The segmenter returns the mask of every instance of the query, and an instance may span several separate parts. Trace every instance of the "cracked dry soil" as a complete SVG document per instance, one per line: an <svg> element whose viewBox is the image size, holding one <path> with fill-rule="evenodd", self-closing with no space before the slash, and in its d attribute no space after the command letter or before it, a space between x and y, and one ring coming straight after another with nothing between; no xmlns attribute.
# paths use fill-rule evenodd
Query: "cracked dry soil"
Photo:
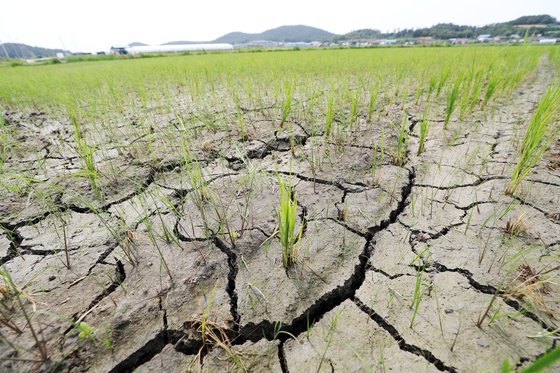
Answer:
<svg viewBox="0 0 560 373"><path fill-rule="evenodd" d="M87 179L68 176L80 169L80 161L69 145L73 140L71 126L38 114L6 113L6 121L30 151L22 154L23 161L7 160L8 167L23 167L36 175L32 193L16 189L0 197L0 261L24 295L40 340L45 342L50 359L44 364L25 361L38 348L29 328L18 334L3 324L1 350L3 371L43 370L109 372L191 371L196 372L250 371L256 372L361 371L437 371L458 372L497 371L505 358L519 368L555 346L560 314L559 286L553 281L528 282L529 271L545 279L558 275L560 248L560 175L557 168L558 142L512 197L504 194L516 157L515 139L547 83L542 66L533 79L497 105L492 117L475 112L473 118L452 122L448 131L434 118L423 155L415 155L418 145L412 113L407 158L404 166L394 166L388 154L377 154L377 169L372 176L372 141L382 135L360 121L343 144L326 143L300 123L294 123L292 137L274 129L273 123L257 120L251 141L224 140L228 135L202 132L194 149L214 205L204 201L204 211L197 208L192 180L185 175L180 151L165 151L154 161L108 146L95 152L100 174L119 175L100 179L103 199L96 198ZM271 238L276 228L277 174L289 178L299 203L297 226L304 225L298 264L285 270L278 237ZM83 322L95 329L88 337L80 337L75 322ZM524 228L512 235L505 226L521 216ZM421 301L415 304L414 289L419 286ZM14 323L26 324L19 313ZM315 153L324 155L311 163Z"/></svg>

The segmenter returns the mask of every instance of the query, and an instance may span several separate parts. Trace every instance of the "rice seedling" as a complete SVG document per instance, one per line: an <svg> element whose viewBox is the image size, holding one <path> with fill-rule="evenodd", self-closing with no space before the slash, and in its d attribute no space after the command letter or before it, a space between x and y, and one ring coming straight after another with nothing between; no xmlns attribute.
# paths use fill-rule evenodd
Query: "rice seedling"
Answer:
<svg viewBox="0 0 560 373"><path fill-rule="evenodd" d="M494 294L489 302L487 307L482 311L476 323L474 324L479 328L481 328L484 321L489 314L491 310L493 305L497 298L497 294L498 293Z"/></svg>
<svg viewBox="0 0 560 373"><path fill-rule="evenodd" d="M286 185L283 177L279 177L280 192L279 205L276 209L278 222L278 233L283 252L282 251L283 263L286 268L291 267L297 261L300 242L304 226L303 221L301 224L299 230L296 229L297 213L297 209L298 205L296 196L292 194L292 189L290 185Z"/></svg>
<svg viewBox="0 0 560 373"><path fill-rule="evenodd" d="M560 346L556 346L541 356L533 362L519 370L516 370L520 373L536 373L545 371L545 369L551 366L560 361ZM517 367L513 367L510 363L507 357L502 364L501 369L501 373L508 373L515 372Z"/></svg>
<svg viewBox="0 0 560 373"><path fill-rule="evenodd" d="M367 122L371 122L373 112L374 112L378 97L379 91L379 82L376 82L371 89L370 92L367 109Z"/></svg>
<svg viewBox="0 0 560 373"><path fill-rule="evenodd" d="M513 195L525 177L531 172L532 168L536 165L557 135L560 130L560 126L556 125L555 121L560 113L560 86L550 88L539 102L530 120L521 145L519 159L515 168L512 174L511 179L506 189L506 194Z"/></svg>
<svg viewBox="0 0 560 373"><path fill-rule="evenodd" d="M241 141L245 141L249 138L247 136L245 122L243 117L243 113L239 105L238 104L236 109L238 122L241 132Z"/></svg>
<svg viewBox="0 0 560 373"><path fill-rule="evenodd" d="M321 367L325 359L327 353L329 349L334 341L334 333L336 332L338 323L341 315L344 310L344 308L343 308L334 315L331 320L331 324L328 331L327 335L325 348L323 352L319 361L319 363L316 370L317 373L321 371Z"/></svg>
<svg viewBox="0 0 560 373"><path fill-rule="evenodd" d="M25 303L23 291L15 284L9 271L7 271L4 267L0 267L0 277L3 283L2 288L0 304L4 310L10 310L17 309L17 311L21 313L26 323L24 327L30 330L33 339L38 353L31 353L36 356L36 361L44 362L48 360L49 356L47 347L47 343L40 335L41 331L32 323L32 316L27 309L27 305ZM8 324L12 330L14 330L19 334L23 330L8 318L1 323L4 324Z"/></svg>
<svg viewBox="0 0 560 373"><path fill-rule="evenodd" d="M350 95L350 110L349 123L349 127L352 128L355 124L357 120L358 116L358 111L360 99L360 93L359 89L356 89L353 95Z"/></svg>
<svg viewBox="0 0 560 373"><path fill-rule="evenodd" d="M286 82L285 84L284 93L284 97L281 106L281 114L280 127L284 127L283 126L287 119L292 109L293 82Z"/></svg>
<svg viewBox="0 0 560 373"><path fill-rule="evenodd" d="M417 315L419 307L423 299L426 289L422 289L423 275L427 264L427 260L426 258L429 253L429 246L428 246L416 255L415 257L411 262L411 266L417 261L421 261L421 265L417 268L415 286L411 303L409 308L413 309L413 314L409 326L412 330L414 323L414 321Z"/></svg>
<svg viewBox="0 0 560 373"><path fill-rule="evenodd" d="M427 117L430 109L426 109L423 115L418 124L419 124L419 143L417 152L417 156L423 153L425 149L425 143L429 128L429 123Z"/></svg>
<svg viewBox="0 0 560 373"><path fill-rule="evenodd" d="M484 94L482 105L484 107L486 107L491 98L493 97L497 90L500 79L500 77L496 74L492 74L488 81L487 80L486 90Z"/></svg>
<svg viewBox="0 0 560 373"><path fill-rule="evenodd" d="M407 117L408 116L404 115L397 136L397 140L395 150L393 154L393 163L398 166L404 165L406 161L408 146L408 124Z"/></svg>
<svg viewBox="0 0 560 373"><path fill-rule="evenodd" d="M325 121L325 125L324 134L325 142L327 142L330 137L333 123L334 119L334 95L332 92L328 99L327 103L327 107Z"/></svg>
<svg viewBox="0 0 560 373"><path fill-rule="evenodd" d="M94 155L95 151L95 147L88 144L83 131L82 127L74 115L71 115L71 121L73 125L78 154L82 160L84 172L82 173L87 177L96 196L100 199L102 198L101 191L97 184L98 174L95 164Z"/></svg>
<svg viewBox="0 0 560 373"><path fill-rule="evenodd" d="M84 340L89 340L95 342L99 342L107 349L111 349L113 343L109 335L110 333L104 332L106 333L101 334L98 329L95 328L83 321L79 321L74 324L74 328L79 331L78 338Z"/></svg>
<svg viewBox="0 0 560 373"><path fill-rule="evenodd" d="M455 110L459 93L461 86L461 81L457 78L449 90L447 97L446 105L445 110L444 129L446 129L451 117Z"/></svg>

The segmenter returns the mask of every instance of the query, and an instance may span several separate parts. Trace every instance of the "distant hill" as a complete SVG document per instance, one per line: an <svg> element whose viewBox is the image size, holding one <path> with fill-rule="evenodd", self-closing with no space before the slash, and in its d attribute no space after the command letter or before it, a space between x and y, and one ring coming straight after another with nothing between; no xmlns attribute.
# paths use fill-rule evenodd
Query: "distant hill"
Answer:
<svg viewBox="0 0 560 373"><path fill-rule="evenodd" d="M181 45L198 44L205 43L207 42L195 41L170 41L172 42L167 42L160 45Z"/></svg>
<svg viewBox="0 0 560 373"><path fill-rule="evenodd" d="M340 35L335 38L335 40L347 40L368 39L376 39L380 38L384 35L381 31L372 29L359 29L361 30L356 30L343 35Z"/></svg>
<svg viewBox="0 0 560 373"><path fill-rule="evenodd" d="M141 42L131 42L133 43L129 43L128 46L130 47L145 46L149 45Z"/></svg>
<svg viewBox="0 0 560 373"><path fill-rule="evenodd" d="M328 41L333 39L337 35L321 29L302 25L294 25L292 26L283 26L265 31L261 33L254 33L232 32L217 38L214 42L220 43L241 44L261 40L265 40L279 42L295 42Z"/></svg>
<svg viewBox="0 0 560 373"><path fill-rule="evenodd" d="M19 43L3 43L0 49L0 57L15 58L28 59L54 56L60 52L67 54L71 53L69 51L65 51L61 49L51 49L33 46L28 45Z"/></svg>
<svg viewBox="0 0 560 373"><path fill-rule="evenodd" d="M538 34L547 37L560 37L560 24L553 18L549 16L526 16L521 17L514 21L487 25L481 27L461 25L456 25L448 23L438 24L429 28L403 30L388 36L399 38L414 37L432 37L436 39L463 38L473 38L483 34L489 34L495 36L499 35L503 36L518 35L523 36L528 29L529 35ZM539 23L544 20L548 22L547 24ZM518 24L518 22L530 22L528 23Z"/></svg>
<svg viewBox="0 0 560 373"><path fill-rule="evenodd" d="M552 24L557 23L556 19L553 17L549 15L535 15L531 16L523 16L516 19L506 23L508 23L512 25L535 25Z"/></svg>

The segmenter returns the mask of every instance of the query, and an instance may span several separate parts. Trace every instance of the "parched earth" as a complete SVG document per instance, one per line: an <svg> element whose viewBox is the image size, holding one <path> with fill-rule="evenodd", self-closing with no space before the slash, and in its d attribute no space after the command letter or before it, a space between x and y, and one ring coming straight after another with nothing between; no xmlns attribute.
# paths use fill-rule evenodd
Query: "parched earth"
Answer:
<svg viewBox="0 0 560 373"><path fill-rule="evenodd" d="M81 173L72 126L39 113L5 113L6 123L21 146L10 150L0 196L0 253L4 279L0 352L4 371L42 370L112 372L191 371L195 372L424 371L472 372L497 371L506 357L514 368L528 364L557 344L560 310L558 278L560 271L560 143L556 142L511 197L504 193L517 158L517 146L536 103L547 87L547 69L542 65L535 75L509 97L498 102L492 114L479 112L443 127L443 113L433 113L425 151L418 156L418 116L411 110L406 162L396 165L390 151L379 148L383 123L368 125L363 117L345 136L344 141L326 142L305 123L294 122L283 128L258 110L247 110L248 140L242 142L236 130L218 131L201 128L192 142L192 152L205 183L196 183L184 162L180 147L170 147L162 133L174 128L173 119L162 115L152 127L155 136L117 136L110 132L95 154L100 194ZM297 264L285 270L276 228L280 176L290 181L298 201L298 226L304 225ZM390 144L397 136L389 130L383 135ZM39 362L43 348L48 361Z"/></svg>

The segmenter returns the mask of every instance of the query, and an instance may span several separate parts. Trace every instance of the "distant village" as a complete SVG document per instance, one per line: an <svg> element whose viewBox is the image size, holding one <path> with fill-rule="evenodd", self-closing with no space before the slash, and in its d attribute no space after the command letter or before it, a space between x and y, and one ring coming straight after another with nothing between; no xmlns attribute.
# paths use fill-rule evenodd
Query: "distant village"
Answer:
<svg viewBox="0 0 560 373"><path fill-rule="evenodd" d="M172 45L131 47L127 46L112 46L110 50L110 54L121 54L121 55L132 54L178 52L220 50L243 49L257 48L262 49L295 48L363 47L386 46L438 45L455 45L478 44L513 44L526 42L540 44L555 44L560 43L560 39L542 37L542 35L536 35L526 38L517 34L506 36L486 34L482 34L474 38L451 38L444 40L431 37L404 38L386 39L355 39L335 41L287 42L280 42L268 40L257 40L244 43L234 44L223 43L205 44L180 44ZM105 54L105 52L100 52L97 54Z"/></svg>
<svg viewBox="0 0 560 373"><path fill-rule="evenodd" d="M492 44L513 44L527 42L541 44L553 44L560 43L560 39L552 38L546 38L539 35L526 40L520 35L514 34L507 36L484 34L474 38L452 38L445 40L438 39L431 37L403 38L387 39L357 39L322 42L318 41L308 42L279 42L263 40L253 41L246 43L233 45L236 48L300 48L310 47L314 48L323 47L357 47L380 46L403 45L430 45L479 44L483 43Z"/></svg>

